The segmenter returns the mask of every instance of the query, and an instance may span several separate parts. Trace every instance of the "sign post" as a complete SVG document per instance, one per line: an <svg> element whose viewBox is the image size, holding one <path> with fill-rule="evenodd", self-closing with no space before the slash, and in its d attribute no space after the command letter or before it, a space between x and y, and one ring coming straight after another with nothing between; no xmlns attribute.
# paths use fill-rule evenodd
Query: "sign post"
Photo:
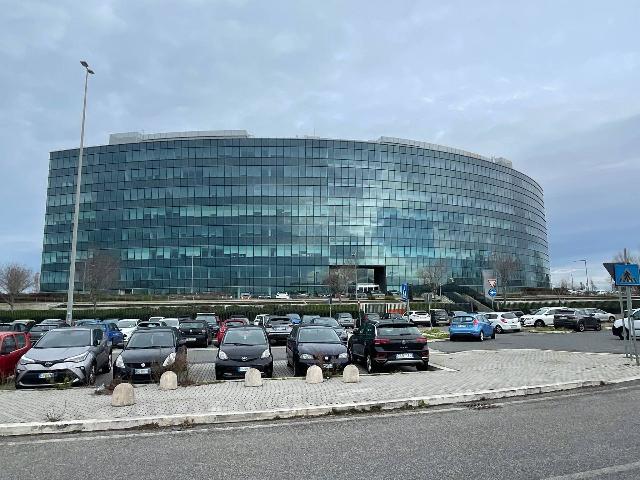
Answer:
<svg viewBox="0 0 640 480"><path fill-rule="evenodd" d="M616 286L626 288L627 312L627 321L629 336L628 340L631 344L629 347L629 354L635 358L637 366L640 366L640 357L638 356L635 327L635 323L631 316L632 310L632 305L631 288L635 286L640 286L640 269L637 264L621 263L617 263L613 265L614 278ZM623 317L623 334L624 332L624 315ZM625 248L625 261L627 258Z"/></svg>
<svg viewBox="0 0 640 480"><path fill-rule="evenodd" d="M487 279L488 287L487 293L491 298L491 305L493 311L494 309L494 300L497 294L497 279L493 278L489 279Z"/></svg>
<svg viewBox="0 0 640 480"><path fill-rule="evenodd" d="M401 286L401 296L402 300L406 302L406 313L408 316L409 308L409 287L408 283L403 283Z"/></svg>

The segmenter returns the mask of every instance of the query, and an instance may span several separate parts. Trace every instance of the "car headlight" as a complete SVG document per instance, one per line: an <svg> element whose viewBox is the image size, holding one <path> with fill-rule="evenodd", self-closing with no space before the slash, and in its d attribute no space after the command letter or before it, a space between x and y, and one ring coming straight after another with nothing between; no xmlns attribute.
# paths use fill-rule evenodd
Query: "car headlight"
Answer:
<svg viewBox="0 0 640 480"><path fill-rule="evenodd" d="M267 358L271 357L271 353L269 349L267 349L262 352L261 358Z"/></svg>
<svg viewBox="0 0 640 480"><path fill-rule="evenodd" d="M175 362L176 355L175 351L167 356L163 363L163 367L167 367L171 365Z"/></svg>
<svg viewBox="0 0 640 480"><path fill-rule="evenodd" d="M348 356L346 352L342 352L344 353L340 353L338 357L340 359L344 359L348 358Z"/></svg>
<svg viewBox="0 0 640 480"><path fill-rule="evenodd" d="M35 361L34 360L29 358L25 356L22 356L20 360L20 363L23 364L28 364L35 363Z"/></svg>
<svg viewBox="0 0 640 480"><path fill-rule="evenodd" d="M312 360L314 358L313 355L305 353L301 354L300 355L300 359L305 360Z"/></svg>
<svg viewBox="0 0 640 480"><path fill-rule="evenodd" d="M115 363L116 367L120 368L124 368L125 366L122 356L118 356Z"/></svg>
<svg viewBox="0 0 640 480"><path fill-rule="evenodd" d="M65 362L71 362L76 363L83 362L87 357L89 353L87 352L80 354L75 356L69 357L65 359Z"/></svg>
<svg viewBox="0 0 640 480"><path fill-rule="evenodd" d="M220 350L218 352L218 358L220 358L222 360L227 360L228 358L227 354L224 351Z"/></svg>

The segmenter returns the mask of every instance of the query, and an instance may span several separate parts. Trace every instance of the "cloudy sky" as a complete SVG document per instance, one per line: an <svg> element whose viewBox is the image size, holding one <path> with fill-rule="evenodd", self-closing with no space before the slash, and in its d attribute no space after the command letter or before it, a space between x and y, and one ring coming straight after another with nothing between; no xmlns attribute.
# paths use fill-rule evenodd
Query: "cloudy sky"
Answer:
<svg viewBox="0 0 640 480"><path fill-rule="evenodd" d="M640 1L536 1L301 1L62 1L0 0L0 165L2 169L0 196L0 262L19 261L39 269L49 151L78 146L83 72L78 61L86 58L97 72L90 83L86 144L106 144L110 132L245 129L257 136L311 135L371 140L383 135L428 141L511 159L515 167L537 179L545 189L553 281L573 275L576 281L584 280L583 266L573 260L586 258L596 281L608 277L600 265L623 247L640 250Z"/></svg>

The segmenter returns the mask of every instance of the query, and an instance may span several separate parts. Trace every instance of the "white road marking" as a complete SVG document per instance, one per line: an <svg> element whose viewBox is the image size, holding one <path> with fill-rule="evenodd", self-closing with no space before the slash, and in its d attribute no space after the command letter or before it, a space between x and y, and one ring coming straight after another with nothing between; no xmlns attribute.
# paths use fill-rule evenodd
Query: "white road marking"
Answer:
<svg viewBox="0 0 640 480"><path fill-rule="evenodd" d="M140 438L173 435L196 434L217 431L231 431L256 430L277 427L284 427L325 423L340 423L356 421L363 421L382 418L390 418L414 415L431 415L468 410L467 406L457 406L453 407L441 408L436 407L422 410L415 410L400 412L378 413L370 415L350 415L343 417L328 417L313 419L302 419L298 421L286 421L229 425L225 426L215 425L208 427L179 430L169 428L152 432L110 433L95 435L80 434L78 436L2 442L0 439L0 447L20 446L41 444L82 442L94 440L104 440L126 438ZM532 398L499 402L486 401L495 405L502 406L544 402L562 398L567 398L592 395L598 393L629 390L638 387L630 386L624 386L596 392L592 391L565 394L539 398ZM555 476L544 480L556 480ZM556 477L563 480L565 477ZM574 477L566 477L570 480Z"/></svg>
<svg viewBox="0 0 640 480"><path fill-rule="evenodd" d="M640 469L640 461L626 464L612 466L603 468L557 476L549 477L543 480L580 480L589 479L611 474L625 472Z"/></svg>

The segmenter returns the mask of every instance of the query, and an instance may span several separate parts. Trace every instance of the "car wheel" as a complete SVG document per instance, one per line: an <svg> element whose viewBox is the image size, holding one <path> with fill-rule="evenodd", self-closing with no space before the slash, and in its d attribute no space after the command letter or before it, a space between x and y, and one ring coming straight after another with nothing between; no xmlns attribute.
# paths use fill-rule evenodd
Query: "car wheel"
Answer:
<svg viewBox="0 0 640 480"><path fill-rule="evenodd" d="M294 359L292 360L293 364L292 366L293 370L293 373L294 377L297 377L301 375L302 373L302 369L299 363Z"/></svg>
<svg viewBox="0 0 640 480"><path fill-rule="evenodd" d="M87 386L91 386L95 385L96 379L96 364L92 363L89 371L87 374L86 378L85 383Z"/></svg>
<svg viewBox="0 0 640 480"><path fill-rule="evenodd" d="M624 335L621 333L619 333L618 336L620 340L624 340Z"/></svg>
<svg viewBox="0 0 640 480"><path fill-rule="evenodd" d="M595 329L596 331L600 331L602 330L602 326L600 322L597 322Z"/></svg>
<svg viewBox="0 0 640 480"><path fill-rule="evenodd" d="M452 342L456 341L457 340L457 336L456 338L455 336L450 334L450 336L449 340Z"/></svg>
<svg viewBox="0 0 640 480"><path fill-rule="evenodd" d="M479 334L478 339L481 342L485 341L484 340L484 332L481 330Z"/></svg>
<svg viewBox="0 0 640 480"><path fill-rule="evenodd" d="M356 359L354 355L351 347L348 347L347 349L347 353L348 359L350 363L354 364L356 363Z"/></svg>
<svg viewBox="0 0 640 480"><path fill-rule="evenodd" d="M372 374L370 373L375 373L376 369L376 367L369 353L367 353L366 357L365 362L367 373Z"/></svg>
<svg viewBox="0 0 640 480"><path fill-rule="evenodd" d="M615 321L615 317L611 316L610 315L609 320L610 322L614 322Z"/></svg>
<svg viewBox="0 0 640 480"><path fill-rule="evenodd" d="M503 330L501 326L499 325L498 324L495 328L494 332L499 334L503 333Z"/></svg>
<svg viewBox="0 0 640 480"><path fill-rule="evenodd" d="M545 325L544 321L540 320L536 320L534 323L534 327L540 328L545 326Z"/></svg>
<svg viewBox="0 0 640 480"><path fill-rule="evenodd" d="M495 339L496 338L496 334L495 330L494 330L491 335L491 339Z"/></svg>
<svg viewBox="0 0 640 480"><path fill-rule="evenodd" d="M416 365L417 370L420 371L427 371L428 369L428 362L423 362L420 364Z"/></svg>
<svg viewBox="0 0 640 480"><path fill-rule="evenodd" d="M223 376L221 371L217 369L215 369L215 374L216 380L222 380L222 378Z"/></svg>
<svg viewBox="0 0 640 480"><path fill-rule="evenodd" d="M265 377L269 378L273 378L273 371L272 369L265 371Z"/></svg>
<svg viewBox="0 0 640 480"><path fill-rule="evenodd" d="M577 331L582 332L586 331L585 330L585 326L584 323L580 322L577 327Z"/></svg>

